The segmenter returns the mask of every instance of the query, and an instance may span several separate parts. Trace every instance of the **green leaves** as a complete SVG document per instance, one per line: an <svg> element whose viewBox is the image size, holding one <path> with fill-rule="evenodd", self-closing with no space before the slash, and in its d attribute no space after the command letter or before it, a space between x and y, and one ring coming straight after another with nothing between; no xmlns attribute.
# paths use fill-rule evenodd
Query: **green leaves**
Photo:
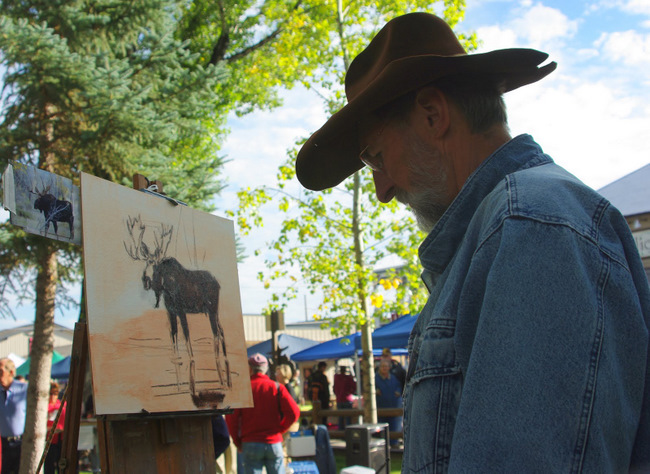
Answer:
<svg viewBox="0 0 650 474"><path fill-rule="evenodd" d="M195 207L212 210L211 200L223 187L218 174L224 162L217 152L224 133L224 117L214 112L221 100L217 92L220 83L228 74L223 66L200 64L198 56L187 48L187 44L176 38L176 2L168 0L79 0L60 2L31 0L24 2L3 2L0 8L0 57L4 70L5 93L2 97L2 125L0 129L0 170L10 160L35 165L76 180L80 170L130 186L134 171L163 181L166 193ZM20 256L20 264L29 266L29 255ZM74 273L60 272L64 279L75 279ZM12 239L24 238L18 233L12 233Z"/></svg>
<svg viewBox="0 0 650 474"><path fill-rule="evenodd" d="M374 197L374 185L368 172L363 170L334 189L318 193L296 188L294 161L297 149L288 150L289 159L279 167L276 186L241 192L238 224L245 233L263 226L262 211L270 206L285 215L279 235L271 239L265 252L267 269L259 278L270 288L272 281L294 274L312 293L322 293L323 299L315 318L324 321L338 334L350 333L374 318L419 311L427 294L420 281L417 248L424 236L417 229L413 218L393 201L387 205L379 204ZM273 87L272 75L285 81L295 77L322 96L328 112L333 113L346 103L342 82L348 65L386 21L397 15L416 10L438 11L453 27L463 18L465 0L447 0L435 2L382 0L373 2L303 1L295 5L282 1L267 1L246 5L247 20L259 28L259 36L272 31L278 32L272 43L262 46L265 58L255 54L253 63L240 63L250 76L248 86L258 82L265 87ZM296 296L295 286L272 292L272 302L286 301ZM255 39L243 33L232 40L242 47ZM382 279L400 283L385 289L379 283ZM393 263L382 271L382 264L389 256ZM474 36L466 44L467 48L475 47ZM270 76L257 76L260 71L270 71ZM211 12L211 17L226 18L217 12ZM228 56L222 59L230 66ZM197 9L201 2L193 2Z"/></svg>

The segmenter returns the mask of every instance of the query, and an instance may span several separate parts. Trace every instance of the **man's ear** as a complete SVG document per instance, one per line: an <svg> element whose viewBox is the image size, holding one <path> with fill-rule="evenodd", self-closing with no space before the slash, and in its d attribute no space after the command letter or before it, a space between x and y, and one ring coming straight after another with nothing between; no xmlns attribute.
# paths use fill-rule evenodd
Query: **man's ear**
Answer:
<svg viewBox="0 0 650 474"><path fill-rule="evenodd" d="M437 88L433 86L425 86L417 92L416 99L416 116L418 120L419 126L426 128L427 132L437 138L444 136L448 131L450 124L450 113L448 100L444 94Z"/></svg>

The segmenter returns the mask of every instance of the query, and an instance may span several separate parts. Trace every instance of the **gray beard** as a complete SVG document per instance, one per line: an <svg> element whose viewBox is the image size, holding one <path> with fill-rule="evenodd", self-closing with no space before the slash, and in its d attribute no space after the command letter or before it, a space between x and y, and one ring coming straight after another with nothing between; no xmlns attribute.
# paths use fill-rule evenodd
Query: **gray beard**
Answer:
<svg viewBox="0 0 650 474"><path fill-rule="evenodd" d="M448 207L451 201L447 189L447 180L448 174L446 168L442 163L437 152L411 134L408 138L411 148L409 157L404 157L408 160L409 178L412 191L406 191L402 189L397 190L395 197L398 201L409 206L415 217L419 228L427 234L433 229Z"/></svg>

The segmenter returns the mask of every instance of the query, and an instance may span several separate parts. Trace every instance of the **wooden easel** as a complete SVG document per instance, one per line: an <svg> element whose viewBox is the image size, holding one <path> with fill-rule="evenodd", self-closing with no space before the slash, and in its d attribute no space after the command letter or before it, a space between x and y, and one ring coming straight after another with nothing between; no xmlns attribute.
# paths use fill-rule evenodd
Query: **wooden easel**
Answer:
<svg viewBox="0 0 650 474"><path fill-rule="evenodd" d="M146 474L215 473L215 462L211 418L216 414L228 413L229 409L211 412L122 415L102 415L97 417L97 424L101 470L103 474L139 473ZM60 467L63 474L76 474L78 463L77 449L85 373L88 354L88 332L86 323L76 323L71 360L71 371L68 385L70 392L66 414ZM162 184L159 180L151 182L137 173L133 178L133 189L142 190L148 188L154 183L157 187L155 193L162 194Z"/></svg>

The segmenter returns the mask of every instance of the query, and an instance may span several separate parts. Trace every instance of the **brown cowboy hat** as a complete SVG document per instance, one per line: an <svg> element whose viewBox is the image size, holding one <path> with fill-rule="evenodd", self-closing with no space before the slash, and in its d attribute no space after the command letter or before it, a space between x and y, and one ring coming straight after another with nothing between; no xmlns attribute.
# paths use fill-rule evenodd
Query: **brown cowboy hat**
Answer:
<svg viewBox="0 0 650 474"><path fill-rule="evenodd" d="M547 58L549 54L530 49L508 49L479 54L468 55L449 26L437 16L421 12L403 15L388 22L378 33L363 52L355 58L346 74L345 85L348 104L338 111L317 131L308 139L299 152L296 161L296 172L300 183L308 189L320 190L335 186L364 166L358 157L360 151L357 133L357 124L360 118L401 96L442 77L454 74L474 74L495 81L504 93L541 79L552 72L558 65L554 62L538 67Z"/></svg>

